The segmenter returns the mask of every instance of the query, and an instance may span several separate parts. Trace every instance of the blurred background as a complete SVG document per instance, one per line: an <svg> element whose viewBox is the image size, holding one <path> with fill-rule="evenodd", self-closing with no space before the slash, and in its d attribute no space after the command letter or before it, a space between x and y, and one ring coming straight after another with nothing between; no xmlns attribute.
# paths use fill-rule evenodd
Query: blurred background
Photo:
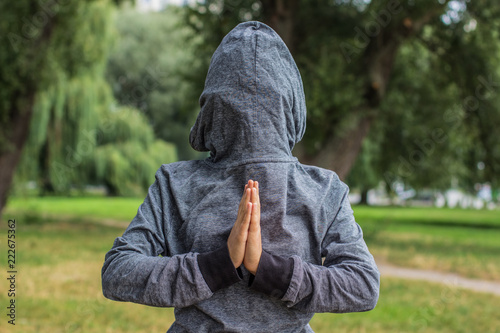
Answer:
<svg viewBox="0 0 500 333"><path fill-rule="evenodd" d="M377 309L363 314L316 314L310 325L319 332L500 332L500 208L500 146L497 138L500 125L500 3L493 0L391 0L387 1L349 0L308 1L304 0L114 0L20 0L0 3L0 196L2 267L7 267L7 220L16 219L16 326L11 325L3 312L0 330L24 332L165 332L174 319L172 310L108 301L102 295L99 277L104 255L135 215L160 164L207 157L189 148L188 135L199 110L198 101L212 54L224 36L241 21L258 20L267 23L282 37L295 59L303 79L308 114L306 135L293 151L301 162L334 170L349 186L355 216L382 272L381 293ZM4 309L12 298L2 291L0 301Z"/></svg>

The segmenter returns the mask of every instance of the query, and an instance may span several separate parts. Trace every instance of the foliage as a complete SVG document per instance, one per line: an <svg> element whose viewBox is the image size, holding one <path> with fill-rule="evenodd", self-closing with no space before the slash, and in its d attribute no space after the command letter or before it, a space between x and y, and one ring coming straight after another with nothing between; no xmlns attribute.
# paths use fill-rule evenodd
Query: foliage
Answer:
<svg viewBox="0 0 500 333"><path fill-rule="evenodd" d="M368 139L359 145L361 154L347 182L364 190L383 180L390 186L397 182L416 188L448 188L453 180L471 191L478 182L491 182L494 188L499 187L500 149L494 134L500 123L499 45L500 7L494 0L466 1L336 1L324 2L293 0L287 2L263 0L210 0L179 8L171 7L161 13L139 13L123 7L116 13L114 3L122 1L99 0L42 4L25 0L0 4L2 34L0 53L0 154L14 150L12 118L30 107L31 96L35 96L30 134L17 176L17 184L34 178L46 192L68 193L71 186L83 187L87 183L105 183L113 194L129 194L144 190L148 182L141 172L150 172L160 160L152 151L159 148L168 163L174 158L173 148L155 141L148 126L154 128L154 136L174 143L181 159L199 157L188 147L187 133L197 111L196 102L201 91L211 55L224 35L239 22L254 19L272 23L279 27L301 71L308 105L308 128L301 147L306 155L327 155L328 144L338 138L363 141L364 133L348 137L362 119L373 118ZM126 140L112 130L106 132L99 123L109 118L109 123L116 121L116 131L127 121L115 119L113 112L130 114L129 130L138 132ZM132 109L139 109L146 117L132 116ZM290 17L284 27L275 22ZM132 182L127 184L118 181L122 176ZM133 167L140 172L131 176Z"/></svg>
<svg viewBox="0 0 500 333"><path fill-rule="evenodd" d="M395 65L394 74L387 96L381 106L381 112L367 140L371 144L376 143L377 153L373 154L369 164L365 168L376 174L378 179L383 179L390 185L397 181L419 188L425 187L439 189L448 189L453 179L465 179L468 174L464 156L465 152L471 149L475 140L473 132L466 133L463 122L446 121L445 114L460 111L460 105L457 105L459 89L454 82L449 80L449 74L441 71L442 60L419 43L402 45ZM369 152L363 151L357 163L363 162Z"/></svg>
<svg viewBox="0 0 500 333"><path fill-rule="evenodd" d="M462 28L440 27L448 33L449 44L436 48L436 35L442 35L442 31L430 28L425 29L420 40L402 47L395 68L390 91L381 107L381 116L370 138L383 136L379 157L373 164L379 175L390 183L395 179L411 184L415 188L429 187L447 189L455 178L464 189L472 190L476 182L493 182L494 186L499 186L498 174L494 174L500 166L500 155L497 148L491 141L494 137L493 124L500 124L500 113L496 107L500 102L498 91L498 65L490 62L499 52L497 43L486 42L481 36L485 25L479 25L475 34L467 34ZM457 54L465 58L457 61ZM468 51L475 50L473 54Z"/></svg>
<svg viewBox="0 0 500 333"><path fill-rule="evenodd" d="M70 35L67 31L57 30L50 42L45 59L48 68L47 83L39 88L36 97L29 135L17 175L17 184L32 179L37 179L43 193L51 192L60 193L67 193L72 186L82 187L89 183L106 185L111 195L123 195L142 194L151 183L155 172L162 163L169 163L177 159L174 147L164 142L156 141L151 127L137 110L129 108L117 108L109 87L103 76L109 48L113 38L110 20L114 12L114 6L107 1L94 1L82 7L73 21L74 35ZM55 61L62 58L66 61Z"/></svg>
<svg viewBox="0 0 500 333"><path fill-rule="evenodd" d="M188 135L198 111L198 95L193 94L192 82L188 78L194 75L191 65L199 60L193 46L200 41L193 33L180 19L184 8L171 6L160 12L141 12L125 7L119 10L114 20L114 25L118 36L107 63L106 77L112 88L114 96L120 104L130 106L141 110L148 118L158 138L175 143L181 160L200 156L189 146Z"/></svg>
<svg viewBox="0 0 500 333"><path fill-rule="evenodd" d="M115 127L99 127L102 137L96 149L88 170L95 178L90 181L99 184L106 184L110 193L114 195L132 195L144 192L154 180L154 174L161 164L173 162L177 160L176 150L174 146L161 140L155 140L151 126L147 122L145 117L134 109L122 108L112 114L107 123L101 123Z"/></svg>
<svg viewBox="0 0 500 333"><path fill-rule="evenodd" d="M50 32L57 36L53 41L62 41L61 31L53 26L54 22L49 19L57 14L58 20L58 25L64 29L69 29L68 33L75 32L71 29L70 18L82 7L88 5L82 1L76 4L50 6L46 9L30 1L17 1L11 4L3 1L0 5L2 16L0 23L1 38L0 57L0 124L2 131L0 131L0 152L6 152L14 149L12 142L8 141L11 128L9 111L13 108L19 108L17 96L23 94L28 94L31 90L35 89L37 84L44 85L48 83L48 78L52 70L51 67L56 65L72 72L76 69L71 57L61 57L60 53L52 52L53 43L47 41L44 36ZM78 24L74 24L75 29L81 28Z"/></svg>
<svg viewBox="0 0 500 333"><path fill-rule="evenodd" d="M362 149L350 174L346 181L352 191L356 189L361 192L361 196L368 194L368 190L377 187L381 180L377 171L373 166L375 162L379 160L379 156L383 153L380 152L380 142L376 141L383 139L379 132L379 135L373 134L366 140L363 143ZM367 197L362 197L360 204L368 204ZM362 201L366 199L366 203ZM377 132L372 130L372 133Z"/></svg>
<svg viewBox="0 0 500 333"><path fill-rule="evenodd" d="M155 139L153 131L144 116L135 109L120 107L113 111L105 110L95 115L97 127L87 131L83 140L77 143L76 150L69 145L60 145L68 153L61 156L61 160L51 158L49 167L50 183L55 185L55 192L69 193L71 184L81 187L91 184L106 185L109 195L143 195L145 191L154 180L154 174L161 164L177 161L176 147L161 140ZM30 160L30 152L35 149L28 145L22 162L20 166L18 183L25 179L31 179L36 176L41 169L34 167ZM44 154L43 149L39 154Z"/></svg>
<svg viewBox="0 0 500 333"><path fill-rule="evenodd" d="M335 1L323 2L299 0L287 2L245 0L241 1L214 1L202 2L193 7L186 20L206 41L197 51L206 59L224 35L239 22L254 19L274 24L282 28L276 21L288 15L292 18L285 23L283 36L295 58L303 78L308 110L308 127L302 144L308 154L327 154L328 143L339 137L347 136L347 140L357 140L348 133L363 119L374 119L367 144L362 145L362 155L349 181L363 188L374 186L374 178L386 181L389 186L398 181L415 188L448 188L454 178L459 180L459 185L470 189L478 182L492 182L495 188L500 184L500 151L495 143L494 128L500 126L498 83L500 75L498 65L499 47L500 5L493 0L471 1Z"/></svg>

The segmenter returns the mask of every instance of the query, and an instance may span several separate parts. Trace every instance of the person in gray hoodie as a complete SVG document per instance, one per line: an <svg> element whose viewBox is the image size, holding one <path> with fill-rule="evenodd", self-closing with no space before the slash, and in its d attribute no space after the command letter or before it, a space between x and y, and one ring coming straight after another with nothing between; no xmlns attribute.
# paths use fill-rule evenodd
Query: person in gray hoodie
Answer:
<svg viewBox="0 0 500 333"><path fill-rule="evenodd" d="M306 107L301 77L294 61L284 42L271 28L261 22L246 22L238 25L224 38L212 57L200 103L201 109L189 137L191 145L196 151L210 151L210 156L203 160L183 161L162 165L156 173L156 179L134 218L122 236L117 238L106 256L102 271L102 285L104 296L112 300L133 302L158 307L175 307L175 321L167 332L313 332L308 323L316 312L341 313L372 310L379 297L379 271L364 241L361 228L355 221L348 197L348 188L333 171L301 164L292 154L292 149L305 133Z"/></svg>

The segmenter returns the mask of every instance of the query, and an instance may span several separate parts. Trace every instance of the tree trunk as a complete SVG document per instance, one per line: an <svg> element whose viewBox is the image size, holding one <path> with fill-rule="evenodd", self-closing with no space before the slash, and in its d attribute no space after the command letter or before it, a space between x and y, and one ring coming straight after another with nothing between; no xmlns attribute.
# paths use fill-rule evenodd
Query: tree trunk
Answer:
<svg viewBox="0 0 500 333"><path fill-rule="evenodd" d="M40 77L31 73L29 74L18 74L24 85L8 96L11 102L9 109L0 111L7 113L6 122L2 122L1 130L5 133L3 138L6 142L0 142L0 216L6 204L9 191L18 162L19 163L23 149L28 137L35 99ZM38 38L30 42L31 51L35 54L46 47L46 43L50 40L53 32L55 19L51 18L44 25ZM31 6L32 13L36 13L41 10L34 2ZM43 66L43 61L38 63L37 71L41 73Z"/></svg>
<svg viewBox="0 0 500 333"><path fill-rule="evenodd" d="M368 73L368 81L362 103L357 110L352 110L359 115L359 119L356 125L352 128L344 132L342 136L335 135L328 138L321 149L313 156L303 156L299 157L305 164L311 164L330 169L336 172L342 180L345 180L354 164L357 157L361 149L362 144L369 132L371 126L376 116L377 110L386 93L386 90L391 74L396 55L400 45L400 40L393 38L384 44L378 43L372 43L368 46L364 56L366 66L364 72ZM384 40L388 36L378 37Z"/></svg>
<svg viewBox="0 0 500 333"><path fill-rule="evenodd" d="M369 189L367 188L362 188L360 193L361 195L359 204L364 205L368 205L368 193Z"/></svg>
<svg viewBox="0 0 500 333"><path fill-rule="evenodd" d="M345 132L343 136L332 136L324 143L322 148L313 156L303 154L304 150L298 144L298 157L303 163L315 165L333 170L344 180L349 173L361 149L363 141L368 134L378 107L385 94L387 86L398 49L402 40L391 31L387 31L378 35L367 47L363 56L361 74L367 73L369 77L362 103L359 108L360 118L356 126ZM277 31L293 54L295 47L296 26L294 21L298 6L298 0L286 2L282 0L268 0L263 2L263 11L265 22Z"/></svg>
<svg viewBox="0 0 500 333"><path fill-rule="evenodd" d="M24 145L27 139L33 110L34 98L35 93L31 92L27 98L17 98L17 103L13 103L13 107L9 112L9 128L7 131L6 138L10 145L8 146L6 150L0 153L0 215L7 202L8 192L11 185L15 170L21 156Z"/></svg>
<svg viewBox="0 0 500 333"><path fill-rule="evenodd" d="M283 40L292 54L295 52L295 21L294 19L295 13L298 7L298 0L262 0L263 11L263 15L265 19L265 23L274 29Z"/></svg>
<svg viewBox="0 0 500 333"><path fill-rule="evenodd" d="M359 121L357 125L348 131L341 137L338 136L328 140L322 149L314 155L309 155L303 154L299 146L298 157L302 163L307 164L314 165L330 169L336 172L341 179L345 180L355 161L361 149L362 143L364 139L367 135L374 118L373 116L365 116Z"/></svg>
<svg viewBox="0 0 500 333"><path fill-rule="evenodd" d="M39 155L39 161L38 161L40 168L39 173L41 178L40 187L40 195L43 196L53 194L55 190L50 177L50 148L49 139L47 139L42 146Z"/></svg>
<svg viewBox="0 0 500 333"><path fill-rule="evenodd" d="M296 150L297 155L303 163L316 165L333 170L344 180L348 175L361 149L363 141L366 137L375 118L377 110L385 95L397 53L402 42L419 32L427 22L441 13L446 3L432 7L420 17L412 19L408 17L380 32L377 36L372 38L365 49L361 60L358 64L360 77L367 76L367 83L363 97L359 107L359 120L356 126L345 132L341 137L332 135L323 144L322 148L313 156L305 156L303 147L299 144ZM295 46L298 27L295 23L296 15L299 11L299 5L297 0L290 1L280 0L264 0L262 3L265 22L275 29L285 42L292 53L296 50Z"/></svg>

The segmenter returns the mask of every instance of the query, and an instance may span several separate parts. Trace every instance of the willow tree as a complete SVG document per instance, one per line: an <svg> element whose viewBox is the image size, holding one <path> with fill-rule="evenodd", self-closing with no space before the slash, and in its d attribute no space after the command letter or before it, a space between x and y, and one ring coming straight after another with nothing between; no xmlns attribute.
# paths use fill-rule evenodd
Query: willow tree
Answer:
<svg viewBox="0 0 500 333"><path fill-rule="evenodd" d="M42 184L47 190L64 190L75 179L58 177L62 171L57 169L76 171L93 153L90 149L98 144L95 134L98 123L97 113L113 108L112 96L102 77L111 38L110 21L114 6L111 0L67 1L59 0L44 2L22 0L11 3L1 2L0 7L2 18L0 25L0 174L0 212L4 207L15 169L21 158L23 149L29 137L29 146L24 157L27 172L37 169L40 164Z"/></svg>
<svg viewBox="0 0 500 333"><path fill-rule="evenodd" d="M35 116L32 123L32 129L20 163L16 173L16 184L19 189L28 180L37 180L41 193L68 194L71 188L82 189L87 185L105 185L109 195L142 195L154 180L155 172L161 164L178 161L175 145L156 139L151 125L139 110L124 106L95 108L91 112L94 126L83 127L77 135L72 133L71 121L68 116L74 112L75 105L83 105L81 100L76 104L72 103L71 95L66 95L67 100L63 105L66 110L59 121L50 120L44 125L42 117L51 116L50 99L44 94L40 94L35 107ZM100 98L105 101L111 100L108 86L103 83Z"/></svg>
<svg viewBox="0 0 500 333"><path fill-rule="evenodd" d="M62 1L40 2L24 0L13 3L1 3L0 9L2 13L1 34L0 70L2 79L0 89L1 110L0 127L0 211L4 207L14 172L19 161L30 130L36 130L35 136L41 144L45 136L52 136L59 144L68 139L61 132L70 132L74 134L71 141L78 141L83 129L91 127L94 120L90 111L93 107L100 87L99 82L94 86L90 84L98 76L107 53L110 33L107 21L111 13L112 5L110 1ZM64 127L59 126L52 131L47 131L48 122L59 123L63 116L73 120ZM62 106L67 102L74 103L69 114L65 114L66 109ZM87 82L90 90L85 89L77 82ZM30 127L31 120L34 115L38 118L33 123L38 126Z"/></svg>
<svg viewBox="0 0 500 333"><path fill-rule="evenodd" d="M81 23L79 11L90 5L86 1L66 3L54 2L43 6L33 1L17 1L13 3L1 2L0 7L3 16L0 25L1 32L0 73L2 80L0 84L1 115L0 122L0 211L4 206L15 169L20 159L22 150L27 139L34 108L37 93L51 83L51 78L55 73L56 77L71 75L75 75L86 67L83 63L74 61L83 54L72 54L66 43L74 44L78 39Z"/></svg>
<svg viewBox="0 0 500 333"><path fill-rule="evenodd" d="M100 122L96 132L97 145L92 155L84 164L78 175L84 175L85 183L106 185L109 195L135 195L144 193L154 180L155 173L161 164L178 161L175 145L156 138L152 127L142 113L136 109L128 107L121 107L111 112L107 112L100 115Z"/></svg>

